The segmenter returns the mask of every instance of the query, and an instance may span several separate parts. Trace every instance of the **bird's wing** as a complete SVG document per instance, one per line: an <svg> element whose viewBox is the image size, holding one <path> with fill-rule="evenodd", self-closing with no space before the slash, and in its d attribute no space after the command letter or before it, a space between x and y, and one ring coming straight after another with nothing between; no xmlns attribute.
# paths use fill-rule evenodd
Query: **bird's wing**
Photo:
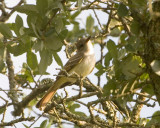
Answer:
<svg viewBox="0 0 160 128"><path fill-rule="evenodd" d="M65 65L63 69L68 73L71 69L72 69L83 60L83 54L81 53L77 53L79 54L76 54L70 58L66 64ZM60 71L58 75L59 75L57 78L58 79L60 75L61 75L65 75L65 72L64 71Z"/></svg>

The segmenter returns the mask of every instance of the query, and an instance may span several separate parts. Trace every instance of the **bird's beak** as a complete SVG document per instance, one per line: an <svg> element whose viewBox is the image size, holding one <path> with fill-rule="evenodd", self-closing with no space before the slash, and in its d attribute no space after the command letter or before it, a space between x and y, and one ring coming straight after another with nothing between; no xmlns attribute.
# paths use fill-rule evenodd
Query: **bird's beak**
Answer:
<svg viewBox="0 0 160 128"><path fill-rule="evenodd" d="M90 40L91 36L90 36L86 39L85 43L86 43Z"/></svg>

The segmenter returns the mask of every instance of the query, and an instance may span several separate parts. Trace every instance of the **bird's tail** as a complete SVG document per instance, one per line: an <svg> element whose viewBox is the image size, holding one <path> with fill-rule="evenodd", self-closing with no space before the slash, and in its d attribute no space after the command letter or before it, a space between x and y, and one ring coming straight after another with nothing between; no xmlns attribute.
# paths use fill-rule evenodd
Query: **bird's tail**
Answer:
<svg viewBox="0 0 160 128"><path fill-rule="evenodd" d="M59 90L60 87L63 83L63 79L60 80L60 79L56 81L55 81L54 85L51 86L47 92L43 97L36 105L36 107L40 109L40 110L44 110L47 104L52 98L55 94L58 88Z"/></svg>
<svg viewBox="0 0 160 128"><path fill-rule="evenodd" d="M44 110L47 104L52 98L56 92L57 89L52 90L54 89L51 90L51 87L46 94L44 96L36 105L36 107L40 109L40 110Z"/></svg>

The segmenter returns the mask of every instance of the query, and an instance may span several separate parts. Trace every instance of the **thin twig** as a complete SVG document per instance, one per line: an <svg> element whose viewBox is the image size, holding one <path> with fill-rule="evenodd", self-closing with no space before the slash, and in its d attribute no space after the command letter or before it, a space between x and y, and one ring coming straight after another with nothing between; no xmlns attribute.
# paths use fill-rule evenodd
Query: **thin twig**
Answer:
<svg viewBox="0 0 160 128"><path fill-rule="evenodd" d="M86 7L82 7L81 10L87 10L91 9L104 10L116 10L116 8L112 8L108 7L107 8L103 7L89 7L88 9L88 6L84 6ZM76 8L71 8L67 10L69 11L74 11L78 10L78 7L74 7Z"/></svg>
<svg viewBox="0 0 160 128"><path fill-rule="evenodd" d="M34 123L37 122L40 118L41 117L42 117L44 113L38 117L29 127L30 128L34 125L32 124L36 124Z"/></svg>
<svg viewBox="0 0 160 128"><path fill-rule="evenodd" d="M6 101L5 109L3 113L3 116L1 122L4 123L5 116L8 104L8 101Z"/></svg>
<svg viewBox="0 0 160 128"><path fill-rule="evenodd" d="M57 116L58 122L61 122L61 120L54 106L53 110L56 116Z"/></svg>
<svg viewBox="0 0 160 128"><path fill-rule="evenodd" d="M21 0L17 5L12 8L11 9L11 10L8 14L2 6L0 9L1 10L3 10L0 18L0 21L3 22L7 21L12 14L16 11L15 8L23 4L24 2L24 0ZM4 7L6 7L5 3L3 3Z"/></svg>
<svg viewBox="0 0 160 128"><path fill-rule="evenodd" d="M130 37L132 35L128 28L126 23L123 18L119 17L119 18L121 22L124 27L125 30Z"/></svg>
<svg viewBox="0 0 160 128"><path fill-rule="evenodd" d="M80 90L79 94L80 98L82 95L83 83L83 81L81 77L80 79Z"/></svg>
<svg viewBox="0 0 160 128"><path fill-rule="evenodd" d="M24 121L32 121L36 118L34 117L29 117L27 118L21 118L13 120L9 122L6 122L0 123L0 126L11 126L16 123Z"/></svg>
<svg viewBox="0 0 160 128"><path fill-rule="evenodd" d="M93 9L93 11L97 20L99 25L102 30L104 30L103 26L101 24L97 14L96 15L96 11Z"/></svg>
<svg viewBox="0 0 160 128"><path fill-rule="evenodd" d="M19 89L15 90L0 90L1 91L23 91Z"/></svg>
<svg viewBox="0 0 160 128"><path fill-rule="evenodd" d="M92 106L91 105L92 109L93 109L98 112L102 114L106 115L107 113L101 109L98 109ZM75 101L87 107L87 104L84 103L78 100Z"/></svg>
<svg viewBox="0 0 160 128"><path fill-rule="evenodd" d="M28 67L28 69L33 80L36 86L38 86L38 84L36 80L35 82L34 76L31 69Z"/></svg>
<svg viewBox="0 0 160 128"><path fill-rule="evenodd" d="M105 30L108 34L109 30L109 25L111 21L112 11L111 9L108 17L108 21L106 25L106 30Z"/></svg>

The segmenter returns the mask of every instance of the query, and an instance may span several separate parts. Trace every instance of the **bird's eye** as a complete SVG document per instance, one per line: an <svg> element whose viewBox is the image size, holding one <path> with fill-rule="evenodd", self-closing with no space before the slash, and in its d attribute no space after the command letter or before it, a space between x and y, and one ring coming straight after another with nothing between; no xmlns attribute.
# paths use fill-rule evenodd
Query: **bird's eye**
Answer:
<svg viewBox="0 0 160 128"><path fill-rule="evenodd" d="M80 43L78 47L81 48L84 46L84 45Z"/></svg>
<svg viewBox="0 0 160 128"><path fill-rule="evenodd" d="M83 47L83 44L81 44L80 47Z"/></svg>

